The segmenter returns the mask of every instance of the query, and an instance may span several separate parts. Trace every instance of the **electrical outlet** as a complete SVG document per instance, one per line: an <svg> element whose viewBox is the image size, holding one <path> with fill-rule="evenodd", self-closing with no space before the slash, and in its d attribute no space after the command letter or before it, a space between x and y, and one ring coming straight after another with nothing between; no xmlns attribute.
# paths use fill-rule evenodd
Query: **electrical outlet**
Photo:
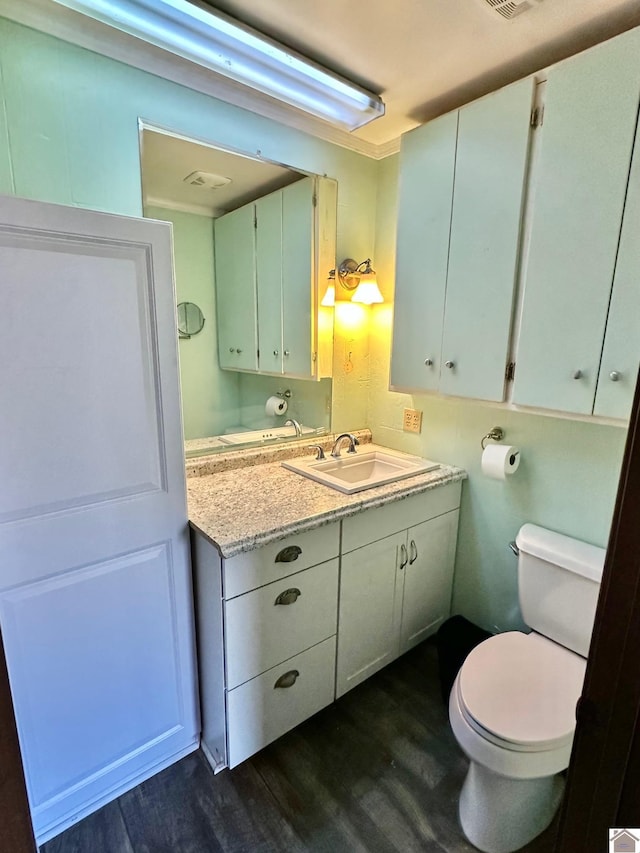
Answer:
<svg viewBox="0 0 640 853"><path fill-rule="evenodd" d="M422 425L422 411L411 409L404 409L403 420L403 432L420 433Z"/></svg>

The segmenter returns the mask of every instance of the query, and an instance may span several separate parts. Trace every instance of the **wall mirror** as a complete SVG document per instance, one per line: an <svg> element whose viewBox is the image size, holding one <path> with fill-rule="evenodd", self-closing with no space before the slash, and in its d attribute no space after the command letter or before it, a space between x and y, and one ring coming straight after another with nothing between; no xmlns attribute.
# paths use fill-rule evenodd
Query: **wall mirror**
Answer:
<svg viewBox="0 0 640 853"><path fill-rule="evenodd" d="M220 335L227 324L255 324L245 302L234 312L216 293L216 268L215 221L313 176L291 168L227 150L160 129L141 126L140 139L144 216L172 222L179 324L181 376L185 450L188 457L238 448L243 445L299 439L308 441L331 430L331 378L305 379L275 372L229 369L220 358ZM269 401L287 390L287 411L274 414ZM333 318L323 320L323 335L333 336ZM199 325L199 317L206 320L198 333L189 330ZM295 420L301 429L285 422L289 419ZM270 354L279 348L269 347ZM240 251L237 258L247 257Z"/></svg>

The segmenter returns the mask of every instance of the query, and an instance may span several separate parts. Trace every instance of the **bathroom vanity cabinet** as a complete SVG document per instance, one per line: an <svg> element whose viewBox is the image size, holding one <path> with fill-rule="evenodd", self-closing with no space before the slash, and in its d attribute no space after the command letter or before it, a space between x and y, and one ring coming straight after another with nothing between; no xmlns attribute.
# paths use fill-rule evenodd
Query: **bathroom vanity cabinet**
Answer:
<svg viewBox="0 0 640 853"><path fill-rule="evenodd" d="M203 748L214 767L233 767L340 696L436 630L449 614L461 486L458 480L321 526L272 541L264 546L226 558L197 529L192 532L202 706Z"/></svg>
<svg viewBox="0 0 640 853"><path fill-rule="evenodd" d="M332 309L321 306L328 273L335 265L337 187L334 180L309 176L225 215L215 220L215 273L220 367L231 369L312 379L332 376Z"/></svg>

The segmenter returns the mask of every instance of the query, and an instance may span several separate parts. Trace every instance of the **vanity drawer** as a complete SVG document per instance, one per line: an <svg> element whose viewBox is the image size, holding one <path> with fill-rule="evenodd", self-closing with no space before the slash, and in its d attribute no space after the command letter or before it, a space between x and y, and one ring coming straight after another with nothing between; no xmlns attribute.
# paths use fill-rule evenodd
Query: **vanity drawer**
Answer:
<svg viewBox="0 0 640 853"><path fill-rule="evenodd" d="M337 626L338 564L337 558L224 602L225 616L227 689L234 688L268 669L336 633ZM287 603L276 604L276 600L291 590Z"/></svg>
<svg viewBox="0 0 640 853"><path fill-rule="evenodd" d="M235 766L333 701L335 693L335 636L292 658L227 693L228 750L229 768ZM277 680L289 675L290 686L275 687Z"/></svg>
<svg viewBox="0 0 640 853"><path fill-rule="evenodd" d="M343 520L342 543L342 554L346 553L436 517L459 507L460 503L461 483L455 482L442 486L438 486L421 494L401 499L378 508L369 510Z"/></svg>
<svg viewBox="0 0 640 853"><path fill-rule="evenodd" d="M328 525L284 538L252 551L244 552L223 561L223 595L226 600L338 556L339 552L339 543L340 523L336 522Z"/></svg>

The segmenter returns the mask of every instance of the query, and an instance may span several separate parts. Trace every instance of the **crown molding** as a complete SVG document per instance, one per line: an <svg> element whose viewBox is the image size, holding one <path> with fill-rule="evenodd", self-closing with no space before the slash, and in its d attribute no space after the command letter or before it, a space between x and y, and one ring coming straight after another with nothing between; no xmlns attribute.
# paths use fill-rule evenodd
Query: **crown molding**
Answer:
<svg viewBox="0 0 640 853"><path fill-rule="evenodd" d="M179 212L197 215L213 219L218 215L211 207L185 202L181 202L154 196L146 196L143 205L145 209L151 207L172 210Z"/></svg>
<svg viewBox="0 0 640 853"><path fill-rule="evenodd" d="M364 140L319 119L161 49L49 0L0 0L0 15L15 22L189 88L344 148L373 159L380 159L399 150L399 139L380 145Z"/></svg>

